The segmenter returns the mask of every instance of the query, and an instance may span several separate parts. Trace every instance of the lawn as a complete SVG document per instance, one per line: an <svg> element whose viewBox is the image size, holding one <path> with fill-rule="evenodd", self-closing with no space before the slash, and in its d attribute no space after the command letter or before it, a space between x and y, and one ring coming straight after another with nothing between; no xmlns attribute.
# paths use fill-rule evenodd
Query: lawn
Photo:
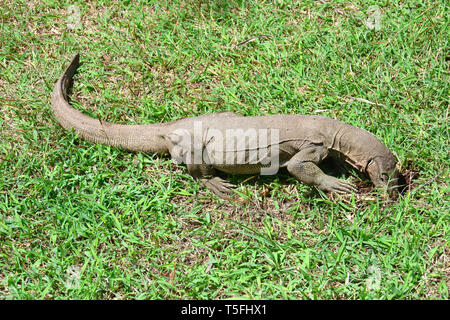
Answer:
<svg viewBox="0 0 450 320"><path fill-rule="evenodd" d="M0 298L7 299L449 299L450 281L449 146L449 6L447 1L288 1L198 0L150 1L37 1L1 0L0 19ZM373 132L396 156L408 184L398 202L389 203L370 188L370 184L351 172L349 178L361 187L355 195L328 195L297 182L284 171L275 176L227 176L227 180L236 185L234 199L225 201L213 195L167 157L135 153L83 141L60 127L51 111L50 98L54 83L76 53L80 52L82 65L76 77L72 97L73 106L91 116L118 123L159 123L228 109L243 115L288 114L316 114L335 118Z"/></svg>

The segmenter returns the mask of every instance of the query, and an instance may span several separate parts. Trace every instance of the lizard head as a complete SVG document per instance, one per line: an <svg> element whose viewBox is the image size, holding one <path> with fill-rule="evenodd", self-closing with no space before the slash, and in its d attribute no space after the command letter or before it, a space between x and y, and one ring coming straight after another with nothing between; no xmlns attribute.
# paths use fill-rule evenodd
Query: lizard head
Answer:
<svg viewBox="0 0 450 320"><path fill-rule="evenodd" d="M396 199L398 195L398 191L399 179L400 175L398 170L396 166L397 162L393 156L387 157L376 157L369 161L366 171L376 187L382 188L389 193L389 198Z"/></svg>

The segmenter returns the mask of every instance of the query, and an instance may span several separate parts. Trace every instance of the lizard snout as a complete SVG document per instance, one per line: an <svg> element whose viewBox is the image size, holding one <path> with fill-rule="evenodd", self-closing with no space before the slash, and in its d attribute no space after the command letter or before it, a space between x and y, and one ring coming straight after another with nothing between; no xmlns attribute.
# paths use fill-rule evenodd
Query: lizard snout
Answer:
<svg viewBox="0 0 450 320"><path fill-rule="evenodd" d="M370 178L374 184L376 188L382 188L385 192L387 191L389 198L396 199L398 195L398 189L399 173L397 169L395 160L387 159L383 159L382 163L376 160L370 161L367 167L367 172Z"/></svg>

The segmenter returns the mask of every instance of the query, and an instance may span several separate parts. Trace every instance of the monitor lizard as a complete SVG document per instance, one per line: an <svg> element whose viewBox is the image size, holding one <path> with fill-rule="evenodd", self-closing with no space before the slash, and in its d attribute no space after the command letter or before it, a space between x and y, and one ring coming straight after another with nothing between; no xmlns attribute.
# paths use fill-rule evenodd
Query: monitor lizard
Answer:
<svg viewBox="0 0 450 320"><path fill-rule="evenodd" d="M144 125L127 125L117 124L90 117L75 109L69 104L68 93L73 81L73 76L79 65L79 54L77 54L55 84L51 99L54 115L63 128L72 130L82 138L94 143L101 143L122 148L129 151L168 154L177 162L185 163L190 174L201 181L205 186L218 196L227 197L231 192L232 185L215 175L215 170L233 174L274 174L281 167L286 167L289 173L303 183L317 188L326 192L349 193L358 191L353 183L325 174L318 166L327 156L339 157L361 172L368 175L375 186L383 189L392 198L396 198L399 173L396 167L397 162L394 156L389 150L376 136L365 130L328 117L313 115L289 115L243 116L227 111L186 118L170 122Z"/></svg>

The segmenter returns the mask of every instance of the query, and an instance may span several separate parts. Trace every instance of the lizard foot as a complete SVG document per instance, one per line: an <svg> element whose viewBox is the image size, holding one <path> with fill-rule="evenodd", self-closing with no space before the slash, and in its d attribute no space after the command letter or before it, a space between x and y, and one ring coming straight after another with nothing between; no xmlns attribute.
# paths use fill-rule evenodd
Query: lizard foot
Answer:
<svg viewBox="0 0 450 320"><path fill-rule="evenodd" d="M358 191L354 184L351 183L345 180L338 179L334 177L328 176L325 177L317 187L322 190L325 191L340 193L350 193Z"/></svg>
<svg viewBox="0 0 450 320"><path fill-rule="evenodd" d="M234 185L226 182L222 179L218 177L213 177L215 178L208 179L204 178L200 179L203 184L207 188L212 192L218 196L222 198L229 198L229 197L232 192L230 188L234 187Z"/></svg>

